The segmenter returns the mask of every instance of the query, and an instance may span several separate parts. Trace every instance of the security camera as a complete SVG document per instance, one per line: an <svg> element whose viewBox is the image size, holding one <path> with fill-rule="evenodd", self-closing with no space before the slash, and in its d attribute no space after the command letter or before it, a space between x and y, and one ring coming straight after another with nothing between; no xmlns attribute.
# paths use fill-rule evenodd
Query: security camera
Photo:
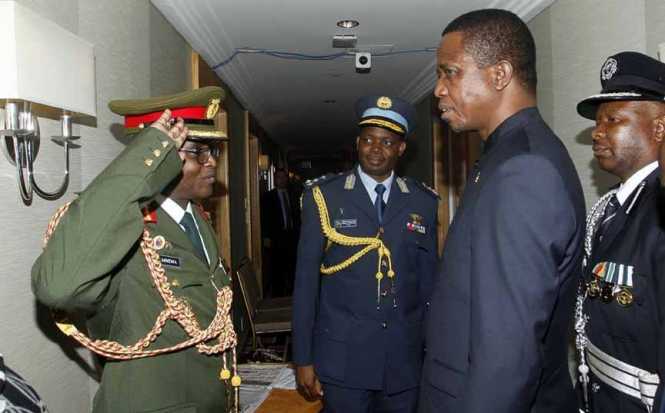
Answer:
<svg viewBox="0 0 665 413"><path fill-rule="evenodd" d="M359 52L355 54L355 67L357 73L366 73L370 72L371 68L371 53L365 52Z"/></svg>

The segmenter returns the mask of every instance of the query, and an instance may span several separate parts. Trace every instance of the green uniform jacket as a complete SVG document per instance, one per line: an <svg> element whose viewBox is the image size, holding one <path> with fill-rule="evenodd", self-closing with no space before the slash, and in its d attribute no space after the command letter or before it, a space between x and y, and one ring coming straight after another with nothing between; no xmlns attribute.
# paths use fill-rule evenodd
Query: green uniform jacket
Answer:
<svg viewBox="0 0 665 413"><path fill-rule="evenodd" d="M218 245L212 228L196 210L195 215L211 261L209 265L197 257L191 242L183 230L161 208L157 209L157 223L145 222L141 210L180 173L182 164L172 141L163 133L153 128L148 128L133 138L131 143L89 186L70 206L32 270L32 288L38 299L48 307L86 314L91 337L114 340L126 345L134 344L151 329L164 304L154 285L138 243L144 227L148 228L152 237L163 236L167 242L159 252L174 294L188 299L202 328L206 328L214 316L216 308L216 285L219 289L230 282L219 265ZM218 379L221 368L221 357L202 355L194 347L174 353L128 361L109 361L105 364L100 388L94 400L93 413L109 412L226 412L226 386ZM161 348L176 344L188 338L176 321L168 321L162 333L150 348Z"/></svg>

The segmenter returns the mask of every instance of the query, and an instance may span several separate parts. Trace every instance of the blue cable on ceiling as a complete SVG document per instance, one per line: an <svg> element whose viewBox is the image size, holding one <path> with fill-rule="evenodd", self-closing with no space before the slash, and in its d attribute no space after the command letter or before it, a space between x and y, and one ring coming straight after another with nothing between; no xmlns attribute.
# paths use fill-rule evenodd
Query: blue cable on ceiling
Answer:
<svg viewBox="0 0 665 413"><path fill-rule="evenodd" d="M213 71L225 66L233 61L238 54L260 54L287 60L314 61L327 61L349 56L353 56L356 52L341 52L332 54L316 55L294 52L267 49L247 48L236 49L228 58L212 67ZM421 53L431 53L436 51L437 47L425 47L427 48L401 50L379 53L372 53L372 57L384 57L397 55Z"/></svg>

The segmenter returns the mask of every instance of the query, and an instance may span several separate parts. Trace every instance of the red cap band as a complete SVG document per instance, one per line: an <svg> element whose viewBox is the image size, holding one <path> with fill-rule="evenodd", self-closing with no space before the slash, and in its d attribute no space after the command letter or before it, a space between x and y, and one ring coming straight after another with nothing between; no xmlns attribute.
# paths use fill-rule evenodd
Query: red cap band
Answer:
<svg viewBox="0 0 665 413"><path fill-rule="evenodd" d="M125 116L125 122L124 124L126 128L134 128L138 127L142 124L147 125L152 123L159 119L163 111L154 112L138 115L129 115ZM173 109L171 110L172 114L172 118L182 117L185 121L188 119L207 119L206 115L207 107L203 106L198 106L194 107L189 107Z"/></svg>

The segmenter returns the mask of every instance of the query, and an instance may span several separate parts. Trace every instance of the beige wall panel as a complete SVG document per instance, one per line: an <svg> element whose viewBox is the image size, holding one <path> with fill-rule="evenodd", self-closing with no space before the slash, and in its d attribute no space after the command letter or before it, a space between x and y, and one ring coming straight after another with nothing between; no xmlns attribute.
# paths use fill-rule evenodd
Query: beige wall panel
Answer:
<svg viewBox="0 0 665 413"><path fill-rule="evenodd" d="M185 89L188 81L188 45L150 4L148 0L114 0L108 2L93 0L18 0L24 5L95 45L96 62L97 127L75 126L74 133L80 135L83 147L72 152L71 178L69 190L62 200L48 202L37 198L30 207L24 206L18 195L13 167L0 155L0 190L4 195L0 200L1 217L0 258L2 265L0 272L0 310L3 332L0 336L0 351L8 364L26 377L44 398L52 413L90 412L91 399L96 386L79 363L89 362L87 351L80 351L83 357L77 356L70 341L54 330L48 312L37 307L30 290L30 271L32 263L41 250L41 238L49 218L56 208L74 197L74 191L79 191L124 148L120 119L107 109L109 99L149 96L151 92L168 93ZM57 133L59 125L54 121L40 119L42 143L36 167L38 180L48 190L57 187L63 167L61 148L48 141L48 137ZM170 49L157 52L152 48L165 49L168 44Z"/></svg>

